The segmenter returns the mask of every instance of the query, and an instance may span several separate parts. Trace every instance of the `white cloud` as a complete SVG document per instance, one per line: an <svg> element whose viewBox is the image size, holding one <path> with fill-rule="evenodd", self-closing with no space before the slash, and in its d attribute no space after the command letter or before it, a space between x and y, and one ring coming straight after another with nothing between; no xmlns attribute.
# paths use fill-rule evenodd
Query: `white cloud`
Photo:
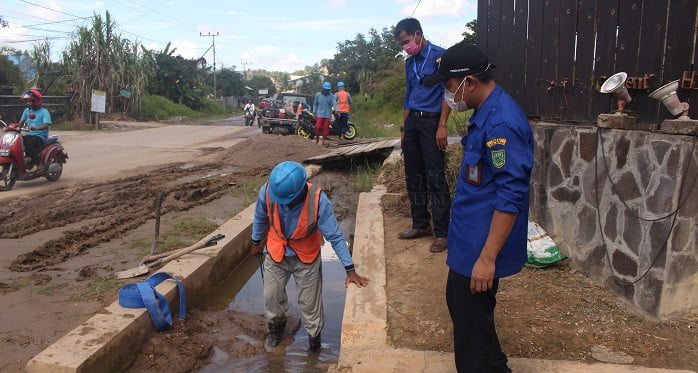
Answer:
<svg viewBox="0 0 698 373"><path fill-rule="evenodd" d="M400 14L405 17L411 16L414 11L414 17L418 19L428 18L438 16L442 16L458 18L462 17L467 13L471 13L476 15L477 7L477 0L422 0L416 10L417 2L405 3L404 4L400 11Z"/></svg>
<svg viewBox="0 0 698 373"><path fill-rule="evenodd" d="M200 48L196 43L184 40L173 40L171 47L177 48L176 49L175 55L180 55L185 58L190 59L198 59L201 55L203 53ZM162 48L162 47L155 49L158 50ZM212 64L212 57L211 62Z"/></svg>
<svg viewBox="0 0 698 373"><path fill-rule="evenodd" d="M347 1L345 0L332 0L327 4L324 6L331 9L345 9L347 6Z"/></svg>

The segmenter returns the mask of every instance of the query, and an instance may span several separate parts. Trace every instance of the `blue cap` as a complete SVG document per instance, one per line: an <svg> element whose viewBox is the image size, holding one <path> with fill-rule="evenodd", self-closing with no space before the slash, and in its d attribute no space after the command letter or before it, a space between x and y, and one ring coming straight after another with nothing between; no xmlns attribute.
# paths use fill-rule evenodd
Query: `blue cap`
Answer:
<svg viewBox="0 0 698 373"><path fill-rule="evenodd" d="M323 89L331 89L331 83L326 81L326 82L323 83L322 86Z"/></svg>
<svg viewBox="0 0 698 373"><path fill-rule="evenodd" d="M286 205L292 202L303 190L305 186L307 178L306 172L303 166L297 162L289 161L285 161L275 166L270 175L268 192L273 201L282 205Z"/></svg>
<svg viewBox="0 0 698 373"><path fill-rule="evenodd" d="M345 83L342 81L338 82L336 86L338 87L336 88L343 87L345 86Z"/></svg>

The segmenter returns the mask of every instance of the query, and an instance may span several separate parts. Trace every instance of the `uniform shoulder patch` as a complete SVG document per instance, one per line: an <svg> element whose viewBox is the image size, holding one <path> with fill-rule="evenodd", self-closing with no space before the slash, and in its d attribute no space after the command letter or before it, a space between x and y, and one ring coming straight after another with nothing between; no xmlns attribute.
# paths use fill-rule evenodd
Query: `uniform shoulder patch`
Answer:
<svg viewBox="0 0 698 373"><path fill-rule="evenodd" d="M496 145L502 145L502 146L506 145L507 139L503 138L495 138L486 142L486 145L490 148Z"/></svg>
<svg viewBox="0 0 698 373"><path fill-rule="evenodd" d="M506 162L506 155L505 150L501 149L503 150L495 150L491 151L491 157L493 165L496 168L500 168L504 166Z"/></svg>

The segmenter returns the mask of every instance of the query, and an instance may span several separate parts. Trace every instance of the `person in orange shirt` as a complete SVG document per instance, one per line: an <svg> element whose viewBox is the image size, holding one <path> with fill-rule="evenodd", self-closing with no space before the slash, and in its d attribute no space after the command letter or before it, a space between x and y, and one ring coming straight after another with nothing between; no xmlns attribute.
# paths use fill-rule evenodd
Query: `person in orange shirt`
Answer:
<svg viewBox="0 0 698 373"><path fill-rule="evenodd" d="M263 264L264 284L264 306L269 328L269 333L265 345L270 348L275 347L280 343L284 333L289 305L285 287L292 274L296 283L298 300L308 337L310 351L317 352L321 349L320 335L324 322L322 295L322 260L320 253L323 238L329 242L346 270L345 286L353 283L359 287L367 286L370 279L359 276L356 271L345 239L338 225L331 203L326 195L319 187L307 182L307 175L303 166L296 162L286 161L277 165L272 171L266 184L261 187L257 200L252 231L252 239L251 254L266 254ZM261 242L266 236L266 246Z"/></svg>
<svg viewBox="0 0 698 373"><path fill-rule="evenodd" d="M348 91L346 91L344 81L339 81L336 86L338 90L335 94L335 96L338 108L338 115L335 124L340 132L340 139L344 140L344 134L348 129L348 119L350 108L353 103L352 97Z"/></svg>

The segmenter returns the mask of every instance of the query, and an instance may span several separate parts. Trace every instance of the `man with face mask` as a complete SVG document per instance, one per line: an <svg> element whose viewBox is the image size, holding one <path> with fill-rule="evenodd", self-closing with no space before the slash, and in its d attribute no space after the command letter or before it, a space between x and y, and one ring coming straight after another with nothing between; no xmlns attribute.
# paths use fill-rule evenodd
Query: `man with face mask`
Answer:
<svg viewBox="0 0 698 373"><path fill-rule="evenodd" d="M405 62L406 80L406 91L403 107L404 111L401 144L404 157L406 181L410 203L412 220L412 228L397 235L401 239L411 239L427 236L435 236L429 251L436 253L446 250L451 199L445 175L445 150L447 143L446 123L450 110L443 99L444 89L442 83L432 87L422 84L423 79L436 73L439 61L444 49L427 41L424 36L419 21L413 18L405 18L394 27L394 37L410 56ZM431 206L431 216L427 206L429 202Z"/></svg>
<svg viewBox="0 0 698 373"><path fill-rule="evenodd" d="M454 329L454 349L456 366L459 372L509 372L506 355L501 350L494 324L494 310L499 279L519 272L527 259L527 232L530 176L533 163L533 137L531 128L525 115L513 98L494 82L487 57L474 45L461 42L448 49L442 57L437 75L424 80L425 84L445 83L446 89L445 99L454 110L463 111L469 107L476 109L469 121L468 133L461 141L464 152L453 201L449 226L447 264L450 268L447 283L446 298Z"/></svg>

